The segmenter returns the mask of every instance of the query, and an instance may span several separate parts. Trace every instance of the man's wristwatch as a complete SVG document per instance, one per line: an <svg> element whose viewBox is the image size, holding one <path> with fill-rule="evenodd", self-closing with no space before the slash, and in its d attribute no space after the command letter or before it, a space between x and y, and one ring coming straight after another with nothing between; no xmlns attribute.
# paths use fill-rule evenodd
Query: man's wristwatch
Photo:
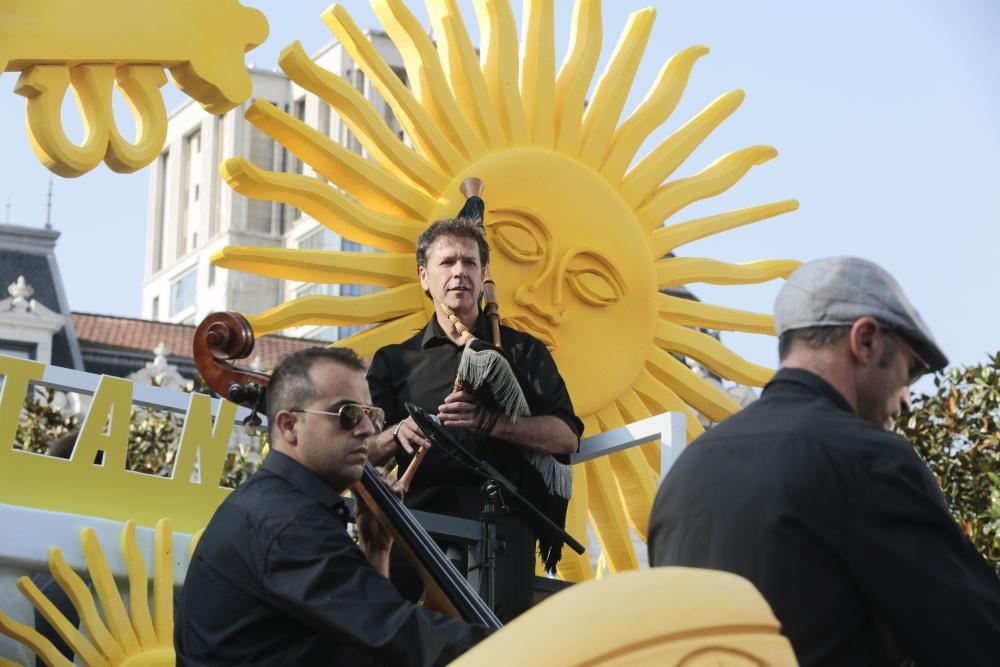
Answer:
<svg viewBox="0 0 1000 667"><path fill-rule="evenodd" d="M392 432L392 438L398 447L402 449L403 445L399 437L399 432L403 422L401 421L395 426Z"/></svg>

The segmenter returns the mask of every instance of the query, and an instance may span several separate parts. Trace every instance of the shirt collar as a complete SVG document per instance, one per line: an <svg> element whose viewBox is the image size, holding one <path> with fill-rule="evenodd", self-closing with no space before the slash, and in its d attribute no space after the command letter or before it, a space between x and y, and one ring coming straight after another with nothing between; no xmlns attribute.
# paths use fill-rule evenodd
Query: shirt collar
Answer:
<svg viewBox="0 0 1000 667"><path fill-rule="evenodd" d="M421 341L421 347L425 349L433 344L439 344L443 341L454 344L441 328L436 316L432 316L424 329ZM492 336L489 321L485 314L480 309L473 331L474 335L478 338L485 340L491 340Z"/></svg>
<svg viewBox="0 0 1000 667"><path fill-rule="evenodd" d="M262 468L281 477L308 496L319 502L329 509L334 509L340 506L346 507L346 501L334 489L321 478L297 461L282 452L271 449L266 456Z"/></svg>
<svg viewBox="0 0 1000 667"><path fill-rule="evenodd" d="M764 388L765 393L774 386L785 384L794 384L803 386L816 393L827 398L838 407L849 412L854 413L853 409L846 399L830 384L818 375L801 368L781 368L777 372Z"/></svg>

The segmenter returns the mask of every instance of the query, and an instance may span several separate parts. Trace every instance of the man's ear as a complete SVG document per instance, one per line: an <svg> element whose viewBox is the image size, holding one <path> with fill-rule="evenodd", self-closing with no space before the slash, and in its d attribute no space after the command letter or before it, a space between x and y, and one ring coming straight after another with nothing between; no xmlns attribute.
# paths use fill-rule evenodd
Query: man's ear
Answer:
<svg viewBox="0 0 1000 667"><path fill-rule="evenodd" d="M878 334L880 327L878 323L874 318L867 316L854 321L849 333L849 346L853 357L862 365L866 365L877 358L875 349L878 345Z"/></svg>
<svg viewBox="0 0 1000 667"><path fill-rule="evenodd" d="M275 415L275 420L278 430L281 435L282 439L291 444L296 444L297 434L295 427L297 419L296 415L290 411L286 410L281 410Z"/></svg>
<svg viewBox="0 0 1000 667"><path fill-rule="evenodd" d="M427 278L427 272L426 267L422 266L418 266L418 278L422 289L426 292L429 290L429 286Z"/></svg>

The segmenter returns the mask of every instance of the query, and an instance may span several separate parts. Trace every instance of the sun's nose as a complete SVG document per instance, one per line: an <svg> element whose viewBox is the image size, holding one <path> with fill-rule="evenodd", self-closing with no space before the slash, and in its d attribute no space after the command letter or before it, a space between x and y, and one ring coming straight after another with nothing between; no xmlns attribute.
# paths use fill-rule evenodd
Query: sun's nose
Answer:
<svg viewBox="0 0 1000 667"><path fill-rule="evenodd" d="M563 308L554 303L546 303L546 299L540 299L535 285L522 285L515 290L514 299L517 304L526 308L556 325L560 325L564 323L566 319L566 314Z"/></svg>

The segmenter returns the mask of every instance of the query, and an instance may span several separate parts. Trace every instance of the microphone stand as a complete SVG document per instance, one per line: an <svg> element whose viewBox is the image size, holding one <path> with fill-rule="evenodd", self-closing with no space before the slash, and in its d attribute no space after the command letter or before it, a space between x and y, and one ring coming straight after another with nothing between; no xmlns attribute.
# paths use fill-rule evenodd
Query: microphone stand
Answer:
<svg viewBox="0 0 1000 667"><path fill-rule="evenodd" d="M547 526L561 536L565 544L581 556L585 551L585 547L523 496L514 484L489 463L473 455L442 426L437 418L413 403L407 402L404 407L433 445L450 454L483 476L487 481L483 486L484 507L482 516L485 553L481 561L483 570L481 590L485 602L492 607L494 590L496 538L495 533L495 508L497 499L504 494L515 499L533 522Z"/></svg>

